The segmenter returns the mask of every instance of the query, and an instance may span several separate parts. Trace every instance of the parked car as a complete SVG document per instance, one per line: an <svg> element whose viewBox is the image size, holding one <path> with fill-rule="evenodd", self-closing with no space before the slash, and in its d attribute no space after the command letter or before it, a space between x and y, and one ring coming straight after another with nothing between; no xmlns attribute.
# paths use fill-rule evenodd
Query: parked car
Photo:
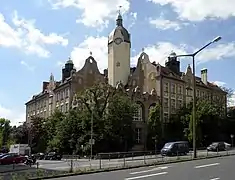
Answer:
<svg viewBox="0 0 235 180"><path fill-rule="evenodd" d="M62 155L55 152L50 152L45 156L45 160L61 160L62 159Z"/></svg>
<svg viewBox="0 0 235 180"><path fill-rule="evenodd" d="M167 156L182 155L187 155L185 154L189 153L189 146L187 141L179 141L175 142L172 142L166 143L162 149L161 150L161 155L163 156Z"/></svg>
<svg viewBox="0 0 235 180"><path fill-rule="evenodd" d="M5 164L3 165L7 164L11 164L16 163L16 164L25 162L26 158L26 157L14 154L10 154L6 155L0 158L0 164Z"/></svg>
<svg viewBox="0 0 235 180"><path fill-rule="evenodd" d="M31 155L33 156L37 159L41 160L45 158L45 154L43 153L39 153Z"/></svg>
<svg viewBox="0 0 235 180"><path fill-rule="evenodd" d="M225 151L226 149L226 147L225 142L214 142L207 147L207 151L216 151L214 152L219 151Z"/></svg>

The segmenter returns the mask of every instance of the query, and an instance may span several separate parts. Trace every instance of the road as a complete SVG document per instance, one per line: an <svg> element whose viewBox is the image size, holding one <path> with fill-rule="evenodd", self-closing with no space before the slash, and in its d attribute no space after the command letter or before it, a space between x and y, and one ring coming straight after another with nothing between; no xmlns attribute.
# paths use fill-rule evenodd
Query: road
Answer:
<svg viewBox="0 0 235 180"><path fill-rule="evenodd" d="M155 156L155 155L143 157L145 156L143 156L118 159L104 160L94 160L90 161L86 159L82 159L76 160L73 161L73 168L74 170L83 169L88 169L90 168L95 169L99 169L101 164L101 168L115 167L128 166L132 166L150 163L174 160L178 158L188 158L192 157L192 153L190 153L186 156L174 157L164 157L164 158L160 155ZM48 161L43 160L39 161L39 167L45 169L55 170L64 171L68 171L70 168L71 164L71 160L57 161ZM202 151L198 151L198 156L212 156L217 154L217 152L212 152ZM235 154L235 150L233 150L226 152L228 151L219 152L219 154L223 154L224 155L228 153L233 154Z"/></svg>
<svg viewBox="0 0 235 180"><path fill-rule="evenodd" d="M116 180L157 180L155 179L162 180L194 180L230 180L235 179L235 173L234 169L235 163L235 156L228 156L224 157L209 159L205 159L201 160L184 162L165 165L139 168L109 172L100 173L87 175L73 176L72 177L58 178L61 180L111 180L109 179ZM51 180L57 180L56 178Z"/></svg>

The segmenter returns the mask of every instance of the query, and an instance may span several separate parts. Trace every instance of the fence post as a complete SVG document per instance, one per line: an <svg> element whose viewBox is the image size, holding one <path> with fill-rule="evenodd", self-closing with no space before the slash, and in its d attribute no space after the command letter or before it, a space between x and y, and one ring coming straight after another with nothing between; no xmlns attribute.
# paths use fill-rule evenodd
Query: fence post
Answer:
<svg viewBox="0 0 235 180"><path fill-rule="evenodd" d="M125 155L125 153L123 157L124 163L124 164L123 164L125 168Z"/></svg>
<svg viewBox="0 0 235 180"><path fill-rule="evenodd" d="M39 167L39 162L37 162L36 164L37 170Z"/></svg>
<svg viewBox="0 0 235 180"><path fill-rule="evenodd" d="M144 154L144 164L146 164L146 160L145 153Z"/></svg>
<svg viewBox="0 0 235 180"><path fill-rule="evenodd" d="M207 151L207 158L208 156L208 149Z"/></svg>
<svg viewBox="0 0 235 180"><path fill-rule="evenodd" d="M134 159L134 153L132 151L132 162Z"/></svg>
<svg viewBox="0 0 235 180"><path fill-rule="evenodd" d="M102 163L101 159L101 155L99 155L99 164L100 170L102 168L102 164L100 163Z"/></svg>
<svg viewBox="0 0 235 180"><path fill-rule="evenodd" d="M15 162L13 162L13 169L15 169Z"/></svg>
<svg viewBox="0 0 235 180"><path fill-rule="evenodd" d="M71 159L70 164L70 173L74 172L73 171L73 159Z"/></svg>

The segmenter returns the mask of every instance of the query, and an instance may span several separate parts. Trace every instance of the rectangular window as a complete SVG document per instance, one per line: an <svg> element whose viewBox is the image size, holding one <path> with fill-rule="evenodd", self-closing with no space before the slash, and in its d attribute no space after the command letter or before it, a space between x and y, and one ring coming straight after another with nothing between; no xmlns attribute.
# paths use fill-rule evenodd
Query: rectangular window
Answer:
<svg viewBox="0 0 235 180"><path fill-rule="evenodd" d="M180 109L183 105L182 100L178 100L178 105Z"/></svg>
<svg viewBox="0 0 235 180"><path fill-rule="evenodd" d="M164 122L167 122L169 118L168 115L168 113L164 113Z"/></svg>
<svg viewBox="0 0 235 180"><path fill-rule="evenodd" d="M200 95L200 91L198 89L196 92L196 96L199 97Z"/></svg>
<svg viewBox="0 0 235 180"><path fill-rule="evenodd" d="M168 98L164 98L164 108L168 108L169 107L169 103Z"/></svg>
<svg viewBox="0 0 235 180"><path fill-rule="evenodd" d="M183 94L183 90L181 89L183 89L181 85L178 85L178 94L181 94L179 95Z"/></svg>
<svg viewBox="0 0 235 180"><path fill-rule="evenodd" d="M141 142L141 129L140 128L136 128L135 131L135 138L136 144L140 144Z"/></svg>
<svg viewBox="0 0 235 180"><path fill-rule="evenodd" d="M68 104L67 102L65 105L65 112L68 112L69 109Z"/></svg>
<svg viewBox="0 0 235 180"><path fill-rule="evenodd" d="M171 85L171 93L175 94L176 92L176 86L173 82Z"/></svg>
<svg viewBox="0 0 235 180"><path fill-rule="evenodd" d="M136 105L138 106L137 109L134 114L133 121L142 121L142 106L138 104Z"/></svg>
<svg viewBox="0 0 235 180"><path fill-rule="evenodd" d="M169 92L169 83L165 83L164 86L164 92Z"/></svg>

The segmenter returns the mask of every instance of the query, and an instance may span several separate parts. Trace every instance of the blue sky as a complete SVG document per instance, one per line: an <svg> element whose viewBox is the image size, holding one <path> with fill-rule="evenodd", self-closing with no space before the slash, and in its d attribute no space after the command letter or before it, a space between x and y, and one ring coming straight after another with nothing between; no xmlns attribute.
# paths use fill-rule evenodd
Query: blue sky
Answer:
<svg viewBox="0 0 235 180"><path fill-rule="evenodd" d="M40 92L42 88L42 81L48 80L51 73L55 75L56 79L60 81L61 75L61 68L66 60L71 56L78 70L83 65L85 58L89 56L89 52L92 52L99 65L101 71L107 67L107 38L109 34L115 26L115 21L117 14L118 7L122 6L121 11L124 18L124 26L130 31L132 40L132 66L136 63L137 58L140 53L142 48L145 48L145 52L150 56L150 60L163 64L167 56L172 50L179 54L191 52L202 46L217 36L222 36L222 40L217 43L212 45L197 57L197 73L199 76L201 68L208 68L208 79L231 88L235 88L235 74L231 73L234 69L235 45L235 12L233 8L235 4L234 0L190 0L101 0L25 0L24 2L9 0L2 0L0 4L0 39L1 69L0 104L0 117L5 117L11 119L14 125L25 120L25 103L35 94ZM181 59L181 68L183 72L190 60L185 59Z"/></svg>

